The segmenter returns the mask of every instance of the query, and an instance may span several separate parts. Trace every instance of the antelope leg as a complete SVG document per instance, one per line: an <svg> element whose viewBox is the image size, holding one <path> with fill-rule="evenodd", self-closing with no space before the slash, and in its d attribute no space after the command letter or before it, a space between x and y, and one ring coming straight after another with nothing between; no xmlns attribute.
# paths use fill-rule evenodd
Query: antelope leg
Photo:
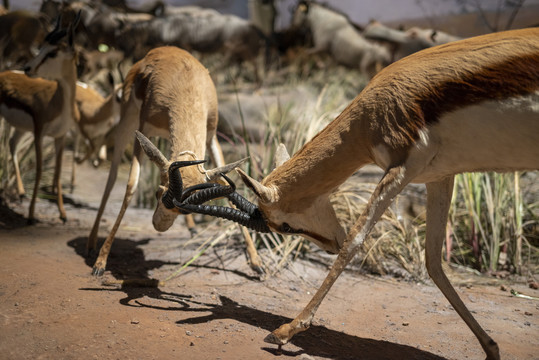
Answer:
<svg viewBox="0 0 539 360"><path fill-rule="evenodd" d="M487 355L487 359L500 360L499 348L496 343L482 328L464 304L444 273L441 264L441 255L443 242L445 235L448 213L451 201L454 181L454 177L452 176L435 183L427 183L427 229L425 246L426 258L426 266L429 274L436 285L448 300L452 306L476 336Z"/></svg>
<svg viewBox="0 0 539 360"><path fill-rule="evenodd" d="M371 196L367 205L364 211L352 228L345 241L338 255L336 260L324 281L309 303L295 319L291 323L285 324L275 330L263 340L267 342L279 345L284 345L297 333L307 330L311 324L315 314L318 308L334 283L347 265L355 255L366 237L372 228L392 202L393 198L397 195L410 180L411 176L407 176L403 166L399 166L388 170L383 177Z"/></svg>
<svg viewBox="0 0 539 360"><path fill-rule="evenodd" d="M97 259L93 267L92 274L100 277L104 273L109 253L116 234L132 197L137 187L140 173L140 165L141 147L139 143L135 141L133 153L133 157L127 183L126 190L120 211L117 217L116 221L107 238L101 248Z"/></svg>

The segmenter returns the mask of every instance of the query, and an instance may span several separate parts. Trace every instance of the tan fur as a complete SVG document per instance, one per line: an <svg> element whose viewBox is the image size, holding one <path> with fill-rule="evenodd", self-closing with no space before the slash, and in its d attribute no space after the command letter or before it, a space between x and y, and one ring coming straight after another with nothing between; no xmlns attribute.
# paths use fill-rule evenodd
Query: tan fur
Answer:
<svg viewBox="0 0 539 360"><path fill-rule="evenodd" d="M147 136L159 136L169 139L171 146L171 154L168 163L161 164L161 186L157 193L158 203L153 216L153 227L159 231L167 231L180 213L175 209L168 209L161 203L161 196L168 188L168 168L171 162L181 160L203 160L207 148L214 165L224 166L224 158L216 138L218 115L216 90L207 69L187 52L175 47L160 47L152 50L141 60L132 66L124 82L120 124L115 129L115 147L109 177L97 216L88 241L88 250L94 249L96 245L98 227L111 189L116 179L118 165L128 141L133 141L135 129ZM122 207L114 225L101 249L93 270L94 274L101 275L105 269L107 259L116 232L131 198L136 188L139 176L141 148L139 142L135 141L133 158L126 191ZM205 173L199 166L190 166L180 169L184 187L206 182ZM258 258L251 258L252 262L258 262Z"/></svg>
<svg viewBox="0 0 539 360"><path fill-rule="evenodd" d="M398 61L380 72L340 115L290 159L265 178L261 184L241 173L243 179L259 197L259 206L269 226L275 231L301 234L329 252L341 247L336 262L314 298L294 321L275 330L266 341L283 345L295 334L305 330L310 324L318 307L332 285L393 199L409 182L425 182L427 186L427 223L426 250L427 268L432 279L479 340L489 359L499 359L499 351L496 344L474 319L445 276L441 267L441 251L452 193L454 174L464 171L507 171L539 169L539 38L539 29L526 29L488 35L455 42L422 51ZM346 236L328 200L329 194L358 169L369 163L375 163L385 170L385 174L370 199L365 211Z"/></svg>
<svg viewBox="0 0 539 360"><path fill-rule="evenodd" d="M30 73L48 77L54 81L37 78L31 78L21 73L9 72L0 73L0 107L7 122L17 129L10 141L10 147L17 179L19 196L25 195L20 174L16 152L17 144L24 132L33 131L36 156L36 175L32 197L29 209L28 222L34 222L34 209L42 171L42 142L43 136L50 136L55 138L56 160L54 180L54 187L57 192L57 203L61 220L66 221L66 215L63 203L61 181L60 177L65 133L75 125L78 114L75 104L76 60L76 54L72 48L63 44L44 46L36 58L29 62L28 69ZM45 56L52 51L58 53L53 57Z"/></svg>
<svg viewBox="0 0 539 360"><path fill-rule="evenodd" d="M78 123L78 131L75 135L74 146L74 153L72 166L71 183L71 190L75 185L76 163L80 164L89 158L97 154L105 140L106 135L113 127L118 122L120 114L120 105L118 97L118 92L122 90L118 84L110 95L104 98L99 92L83 83L77 82L75 100L80 116ZM88 145L88 149L83 157L79 157L79 151L81 136L82 134Z"/></svg>

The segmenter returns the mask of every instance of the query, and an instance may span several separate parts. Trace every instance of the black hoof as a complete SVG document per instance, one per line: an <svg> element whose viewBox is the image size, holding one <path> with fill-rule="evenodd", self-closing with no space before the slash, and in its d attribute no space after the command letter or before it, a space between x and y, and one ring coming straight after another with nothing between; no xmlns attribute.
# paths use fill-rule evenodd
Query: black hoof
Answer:
<svg viewBox="0 0 539 360"><path fill-rule="evenodd" d="M99 277L103 276L103 275L105 271L104 269L100 269L94 266L92 270L92 275L96 277Z"/></svg>
<svg viewBox="0 0 539 360"><path fill-rule="evenodd" d="M27 219L27 224L30 225L35 225L37 222L38 221L34 218L31 218Z"/></svg>
<svg viewBox="0 0 539 360"><path fill-rule="evenodd" d="M265 275L266 273L263 267L261 266L251 266L251 267L254 271L260 275Z"/></svg>
<svg viewBox="0 0 539 360"><path fill-rule="evenodd" d="M60 217L61 220L64 225L67 221L67 217Z"/></svg>
<svg viewBox="0 0 539 360"><path fill-rule="evenodd" d="M264 342L274 344L279 346L279 351L281 348L283 344L284 346L284 343L272 333L270 333L264 338Z"/></svg>
<svg viewBox="0 0 539 360"><path fill-rule="evenodd" d="M195 237L198 233L198 231L194 228L190 229L189 230L191 238Z"/></svg>

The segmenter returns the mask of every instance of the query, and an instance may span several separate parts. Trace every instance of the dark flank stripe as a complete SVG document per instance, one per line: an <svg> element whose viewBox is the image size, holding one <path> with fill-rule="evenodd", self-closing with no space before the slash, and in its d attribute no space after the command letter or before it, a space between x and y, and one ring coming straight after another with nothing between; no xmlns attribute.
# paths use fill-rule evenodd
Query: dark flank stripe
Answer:
<svg viewBox="0 0 539 360"><path fill-rule="evenodd" d="M374 144L383 142L395 148L408 147L419 139L419 130L438 121L443 114L468 106L490 100L499 100L532 93L539 90L539 29L530 29L483 36L447 44L419 52L393 64L377 75L366 88L354 101L353 107L358 117L368 116L372 132L377 138L373 139Z"/></svg>

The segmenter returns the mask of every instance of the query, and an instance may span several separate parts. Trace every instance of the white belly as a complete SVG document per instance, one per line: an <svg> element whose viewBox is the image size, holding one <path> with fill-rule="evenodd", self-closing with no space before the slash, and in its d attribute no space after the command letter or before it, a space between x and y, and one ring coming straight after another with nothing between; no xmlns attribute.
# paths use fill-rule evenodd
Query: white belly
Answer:
<svg viewBox="0 0 539 360"><path fill-rule="evenodd" d="M446 114L434 125L425 131L424 143L418 145L410 154L406 166L417 169L419 173L413 182L423 182L434 181L451 174L479 171L493 171L506 172L522 170L539 170L539 92L529 96L510 99L500 102L487 102L465 108Z"/></svg>
<svg viewBox="0 0 539 360"><path fill-rule="evenodd" d="M33 125L33 120L31 116L27 113L19 109L15 108L9 108L4 104L0 104L0 115L3 116L6 121L11 125L25 131L33 131L34 126Z"/></svg>

